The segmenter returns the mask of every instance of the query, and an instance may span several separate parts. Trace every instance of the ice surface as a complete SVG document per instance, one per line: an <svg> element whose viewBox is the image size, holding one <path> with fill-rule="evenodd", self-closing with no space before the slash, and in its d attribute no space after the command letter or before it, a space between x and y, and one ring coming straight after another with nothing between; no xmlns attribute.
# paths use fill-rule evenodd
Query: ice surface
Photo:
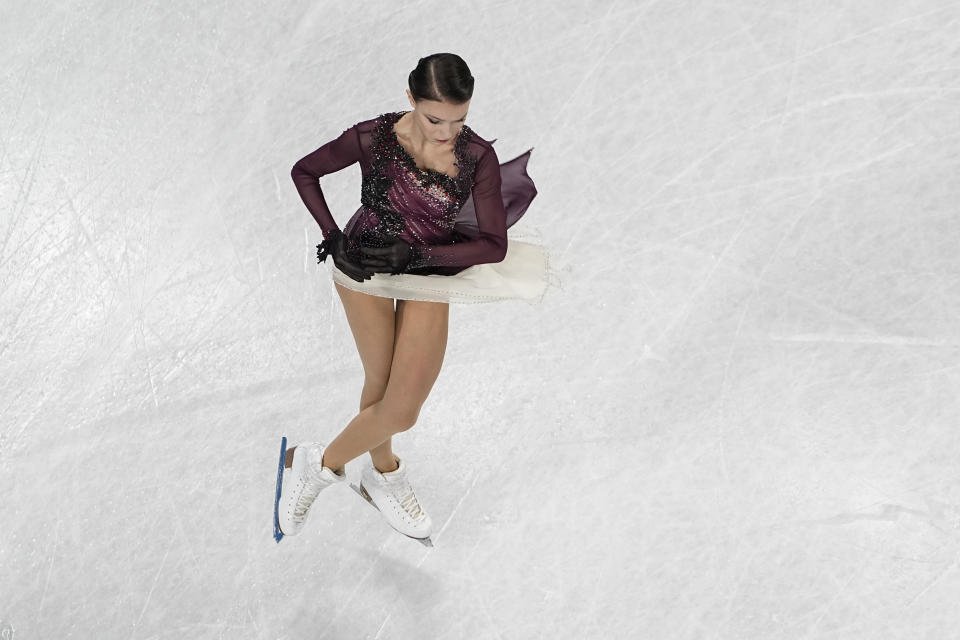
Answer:
<svg viewBox="0 0 960 640"><path fill-rule="evenodd" d="M729 2L344 3L18 2L4 4L0 39L0 638L86 639L241 638L621 639L954 638L960 621L960 433L957 422L960 369L960 4L947 1L798 3L736 0ZM315 264L320 234L288 176L294 162L361 119L408 108L405 79L419 58L441 50L461 54L477 79L468 124L508 159L534 146L529 171L540 192L519 228L539 229L564 280L536 307L517 302L452 307L445 364L416 426L393 439L435 524L433 549L405 539L346 487L321 495L303 535L273 542L272 507L278 442L331 439L356 415L363 379L360 361L327 265ZM354 167L323 179L326 198L342 225L359 204L360 171ZM355 481L367 456L346 467Z"/></svg>

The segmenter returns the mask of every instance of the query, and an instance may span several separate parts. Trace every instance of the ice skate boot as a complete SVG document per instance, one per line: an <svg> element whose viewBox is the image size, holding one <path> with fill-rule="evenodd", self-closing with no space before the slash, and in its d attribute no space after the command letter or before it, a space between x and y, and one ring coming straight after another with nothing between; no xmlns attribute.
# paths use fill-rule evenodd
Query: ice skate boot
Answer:
<svg viewBox="0 0 960 640"><path fill-rule="evenodd" d="M284 535L296 535L302 530L312 504L319 493L328 486L347 482L345 468L338 474L321 463L326 445L322 443L305 443L286 450L286 437L281 442L281 452L278 470L275 506L275 538L278 543Z"/></svg>
<svg viewBox="0 0 960 640"><path fill-rule="evenodd" d="M392 472L380 473L370 460L363 470L361 482L358 492L381 512L391 526L399 532L407 536L418 540L427 546L433 546L429 538L432 531L432 520L419 503L415 494L407 478L407 468L403 460L396 456L399 467Z"/></svg>

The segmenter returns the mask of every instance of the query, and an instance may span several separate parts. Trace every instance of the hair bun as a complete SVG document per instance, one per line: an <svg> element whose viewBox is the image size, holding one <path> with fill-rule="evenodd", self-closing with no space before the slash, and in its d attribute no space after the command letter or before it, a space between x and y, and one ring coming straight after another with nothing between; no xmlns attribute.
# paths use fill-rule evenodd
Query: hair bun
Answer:
<svg viewBox="0 0 960 640"><path fill-rule="evenodd" d="M408 76L408 88L415 102L423 100L444 100L458 104L467 102L472 98L474 79L465 61L458 55L451 53L435 53L428 56L419 58L417 66Z"/></svg>

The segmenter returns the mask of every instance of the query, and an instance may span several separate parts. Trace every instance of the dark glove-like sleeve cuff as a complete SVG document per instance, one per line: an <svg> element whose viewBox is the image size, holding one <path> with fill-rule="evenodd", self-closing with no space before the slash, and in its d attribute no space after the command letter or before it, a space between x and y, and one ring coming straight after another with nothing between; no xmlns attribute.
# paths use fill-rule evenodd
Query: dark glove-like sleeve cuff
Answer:
<svg viewBox="0 0 960 640"><path fill-rule="evenodd" d="M317 253L318 263L325 262L326 257L330 254L329 240L325 240L317 245Z"/></svg>
<svg viewBox="0 0 960 640"><path fill-rule="evenodd" d="M338 229L333 229L328 233L326 238L321 243L317 245L317 253L318 263L325 262L327 256L331 254L332 248L338 234L343 233Z"/></svg>

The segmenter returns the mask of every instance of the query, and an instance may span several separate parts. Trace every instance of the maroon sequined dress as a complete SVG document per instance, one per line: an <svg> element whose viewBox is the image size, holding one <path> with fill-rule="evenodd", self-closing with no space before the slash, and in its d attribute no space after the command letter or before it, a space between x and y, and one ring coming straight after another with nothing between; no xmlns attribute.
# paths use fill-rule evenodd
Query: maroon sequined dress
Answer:
<svg viewBox="0 0 960 640"><path fill-rule="evenodd" d="M295 164L291 174L302 200L322 230L324 238L338 227L326 205L318 178L359 162L362 172L361 205L342 230L348 241L348 254L358 259L361 243L375 243L378 238L397 236L419 248L419 258L402 274L377 273L361 284L343 273L329 260L334 281L348 288L378 296L404 299L467 303L508 299L541 300L551 276L548 251L531 237L506 231L524 215L537 191L525 168L532 149L501 165L492 145L464 124L454 144L457 173L454 177L431 169L422 169L400 144L392 127L406 112L395 112L357 123Z"/></svg>

